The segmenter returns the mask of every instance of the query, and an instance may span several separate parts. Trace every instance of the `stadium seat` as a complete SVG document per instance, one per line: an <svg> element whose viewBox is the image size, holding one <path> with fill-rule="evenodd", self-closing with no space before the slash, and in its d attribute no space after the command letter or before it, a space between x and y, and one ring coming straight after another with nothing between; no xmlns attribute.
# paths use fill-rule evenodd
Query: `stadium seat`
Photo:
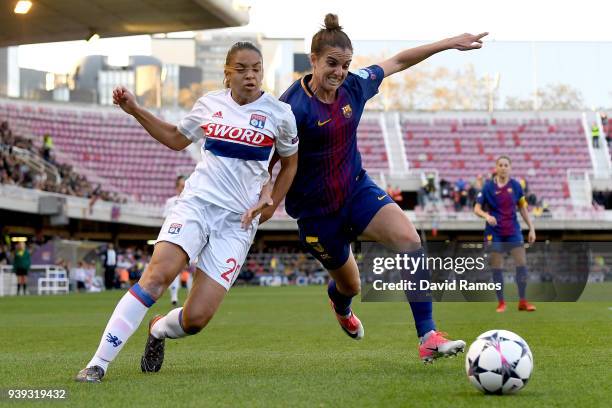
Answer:
<svg viewBox="0 0 612 408"><path fill-rule="evenodd" d="M580 118L566 118L553 120L549 118L523 119L517 118L488 121L481 119L437 118L432 121L421 119L405 118L401 124L404 144L410 167L419 168L437 169L441 178L453 182L460 177L470 181L480 174L488 175L493 171L495 158L500 155L507 155L513 159L513 176L528 179L530 190L540 197L558 205L569 204L569 190L566 179L566 169L574 169L587 171L592 168L588 148ZM488 158L483 160L483 154Z"/></svg>

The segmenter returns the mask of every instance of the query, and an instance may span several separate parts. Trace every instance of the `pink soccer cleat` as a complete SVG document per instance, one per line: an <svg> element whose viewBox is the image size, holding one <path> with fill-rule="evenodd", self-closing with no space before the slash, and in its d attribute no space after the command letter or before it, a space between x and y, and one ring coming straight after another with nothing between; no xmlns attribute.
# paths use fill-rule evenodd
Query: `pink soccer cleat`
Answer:
<svg viewBox="0 0 612 408"><path fill-rule="evenodd" d="M459 352L463 352L466 344L463 340L450 340L446 338L447 334L439 331L431 331L419 346L419 357L425 364L434 362L432 361L438 358L454 356Z"/></svg>
<svg viewBox="0 0 612 408"><path fill-rule="evenodd" d="M505 301L502 300L501 302L500 300L496 309L496 312L501 313L505 312L506 310L506 305Z"/></svg>
<svg viewBox="0 0 612 408"><path fill-rule="evenodd" d="M518 310L521 311L525 311L532 312L536 310L536 308L533 304L529 303L526 299L521 299L518 304Z"/></svg>
<svg viewBox="0 0 612 408"><path fill-rule="evenodd" d="M364 330L363 326L361 322L351 310L350 314L347 316L342 316L335 312L334 304L331 300L330 303L342 330L350 337L356 340L361 340L364 336Z"/></svg>

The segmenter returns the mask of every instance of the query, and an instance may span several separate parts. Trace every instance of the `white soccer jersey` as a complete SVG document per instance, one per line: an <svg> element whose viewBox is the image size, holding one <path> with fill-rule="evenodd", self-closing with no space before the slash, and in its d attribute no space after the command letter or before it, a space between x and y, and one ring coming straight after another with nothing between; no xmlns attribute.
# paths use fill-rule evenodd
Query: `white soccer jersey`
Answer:
<svg viewBox="0 0 612 408"><path fill-rule="evenodd" d="M257 203L261 189L268 179L268 166L275 148L283 158L296 153L298 146L297 127L290 106L265 93L255 101L245 105L240 105L233 100L229 89L208 93L198 100L189 114L180 121L177 129L194 143L204 137L205 141L202 147L202 160L187 181L181 198L197 196L218 206L241 214Z"/></svg>
<svg viewBox="0 0 612 408"><path fill-rule="evenodd" d="M170 212L170 211L177 203L180 196L178 194L167 199L163 211L163 216L164 218L168 216Z"/></svg>

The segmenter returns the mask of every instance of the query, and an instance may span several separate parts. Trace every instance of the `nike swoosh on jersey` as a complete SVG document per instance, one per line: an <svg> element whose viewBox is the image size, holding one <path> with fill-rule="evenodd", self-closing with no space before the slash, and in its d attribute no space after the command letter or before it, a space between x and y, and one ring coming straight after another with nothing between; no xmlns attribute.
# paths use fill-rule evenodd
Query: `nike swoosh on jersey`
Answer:
<svg viewBox="0 0 612 408"><path fill-rule="evenodd" d="M317 124L318 124L319 127L323 126L328 123L333 119L330 118L322 122L319 120Z"/></svg>
<svg viewBox="0 0 612 408"><path fill-rule="evenodd" d="M379 201L385 198L383 197L386 197L386 193L385 195L377 197Z"/></svg>

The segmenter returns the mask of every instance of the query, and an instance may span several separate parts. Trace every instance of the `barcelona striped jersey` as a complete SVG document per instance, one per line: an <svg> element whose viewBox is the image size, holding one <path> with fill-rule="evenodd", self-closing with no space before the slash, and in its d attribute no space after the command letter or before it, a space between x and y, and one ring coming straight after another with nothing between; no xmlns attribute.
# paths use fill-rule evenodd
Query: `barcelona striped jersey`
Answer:
<svg viewBox="0 0 612 408"><path fill-rule="evenodd" d="M476 201L497 220L497 226L492 226L486 223L485 235L501 236L503 237L512 236L521 232L520 226L517 216L517 207L521 208L527 206L522 187L517 180L510 178L506 185L500 186L492 179L487 180L478 196Z"/></svg>
<svg viewBox="0 0 612 408"><path fill-rule="evenodd" d="M293 83L279 99L290 105L295 116L300 142L297 173L286 198L286 212L295 219L329 214L339 210L350 195L357 181L364 173L360 154L357 147L357 130L366 102L376 94L384 76L383 69L374 65L349 74L337 91L336 101L329 104L319 100L308 86L312 75L307 75Z"/></svg>

